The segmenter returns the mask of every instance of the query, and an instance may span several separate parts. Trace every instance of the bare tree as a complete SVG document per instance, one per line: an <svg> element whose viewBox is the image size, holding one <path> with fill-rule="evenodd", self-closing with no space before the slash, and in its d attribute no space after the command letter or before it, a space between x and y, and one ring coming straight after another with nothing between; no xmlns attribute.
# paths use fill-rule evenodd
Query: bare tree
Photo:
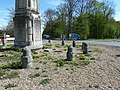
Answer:
<svg viewBox="0 0 120 90"><path fill-rule="evenodd" d="M72 25L73 19L73 15L76 10L76 7L78 3L78 0L64 0L66 5L67 15L68 19L67 17L68 21L68 24L67 22L68 26L68 36L69 38L69 34L72 33Z"/></svg>
<svg viewBox="0 0 120 90"><path fill-rule="evenodd" d="M14 36L14 23L13 19L15 15L15 11L14 8L10 8L12 9L8 9L9 13L8 16L9 20L8 21L8 25L6 27L6 34L9 34L10 36Z"/></svg>

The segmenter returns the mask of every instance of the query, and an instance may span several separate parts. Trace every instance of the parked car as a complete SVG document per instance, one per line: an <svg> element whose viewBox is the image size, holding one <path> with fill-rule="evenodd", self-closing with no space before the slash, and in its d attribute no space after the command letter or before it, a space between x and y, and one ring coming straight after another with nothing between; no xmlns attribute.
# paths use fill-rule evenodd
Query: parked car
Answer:
<svg viewBox="0 0 120 90"><path fill-rule="evenodd" d="M49 35L45 34L44 34L42 38L45 39L49 39L51 37Z"/></svg>
<svg viewBox="0 0 120 90"><path fill-rule="evenodd" d="M69 35L69 38L72 39L80 40L81 39L79 35L75 33L73 33Z"/></svg>

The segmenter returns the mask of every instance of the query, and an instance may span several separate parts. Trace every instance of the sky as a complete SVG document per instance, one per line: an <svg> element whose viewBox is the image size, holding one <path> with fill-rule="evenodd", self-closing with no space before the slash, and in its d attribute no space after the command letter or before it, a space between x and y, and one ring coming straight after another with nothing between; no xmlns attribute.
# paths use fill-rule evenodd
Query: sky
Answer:
<svg viewBox="0 0 120 90"><path fill-rule="evenodd" d="M9 18L8 19L9 11L10 10L7 10L15 7L15 0L0 0L0 28L1 28L7 25ZM55 9L57 5L58 5L64 1L60 0L40 0L40 14L42 14L46 9L50 8ZM115 13L114 17L116 21L120 21L120 1L118 0L110 0L108 1L112 1L113 4L114 2L115 8Z"/></svg>

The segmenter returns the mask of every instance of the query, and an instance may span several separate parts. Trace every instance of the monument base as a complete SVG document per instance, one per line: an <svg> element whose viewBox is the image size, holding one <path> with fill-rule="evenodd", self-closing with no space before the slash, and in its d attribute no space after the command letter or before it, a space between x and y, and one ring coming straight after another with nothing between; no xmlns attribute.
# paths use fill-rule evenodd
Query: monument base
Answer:
<svg viewBox="0 0 120 90"><path fill-rule="evenodd" d="M31 45L29 46L31 50L32 49L40 49L44 46L41 44L39 45ZM10 48L15 50L18 49L25 48L26 46L14 45Z"/></svg>

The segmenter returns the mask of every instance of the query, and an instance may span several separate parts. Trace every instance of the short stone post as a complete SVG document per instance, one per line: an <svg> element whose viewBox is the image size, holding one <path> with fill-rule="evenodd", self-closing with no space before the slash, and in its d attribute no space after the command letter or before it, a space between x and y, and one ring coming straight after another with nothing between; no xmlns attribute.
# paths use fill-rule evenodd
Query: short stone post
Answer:
<svg viewBox="0 0 120 90"><path fill-rule="evenodd" d="M73 48L70 46L68 46L67 56L67 60L70 61L74 60L73 59Z"/></svg>
<svg viewBox="0 0 120 90"><path fill-rule="evenodd" d="M88 45L87 44L83 42L82 45L83 54L88 54Z"/></svg>
<svg viewBox="0 0 120 90"><path fill-rule="evenodd" d="M22 58L21 62L22 60L22 68L27 69L28 68L32 68L32 59L31 50L27 45L23 50L23 54Z"/></svg>
<svg viewBox="0 0 120 90"><path fill-rule="evenodd" d="M5 46L6 44L6 33L4 31L2 41L2 45Z"/></svg>
<svg viewBox="0 0 120 90"><path fill-rule="evenodd" d="M62 46L66 45L65 44L64 40L62 40Z"/></svg>
<svg viewBox="0 0 120 90"><path fill-rule="evenodd" d="M84 42L82 42L82 46L81 48L83 51L83 46Z"/></svg>
<svg viewBox="0 0 120 90"><path fill-rule="evenodd" d="M76 47L76 43L74 39L73 42L73 47Z"/></svg>
<svg viewBox="0 0 120 90"><path fill-rule="evenodd" d="M51 41L49 37L48 43L51 43Z"/></svg>

